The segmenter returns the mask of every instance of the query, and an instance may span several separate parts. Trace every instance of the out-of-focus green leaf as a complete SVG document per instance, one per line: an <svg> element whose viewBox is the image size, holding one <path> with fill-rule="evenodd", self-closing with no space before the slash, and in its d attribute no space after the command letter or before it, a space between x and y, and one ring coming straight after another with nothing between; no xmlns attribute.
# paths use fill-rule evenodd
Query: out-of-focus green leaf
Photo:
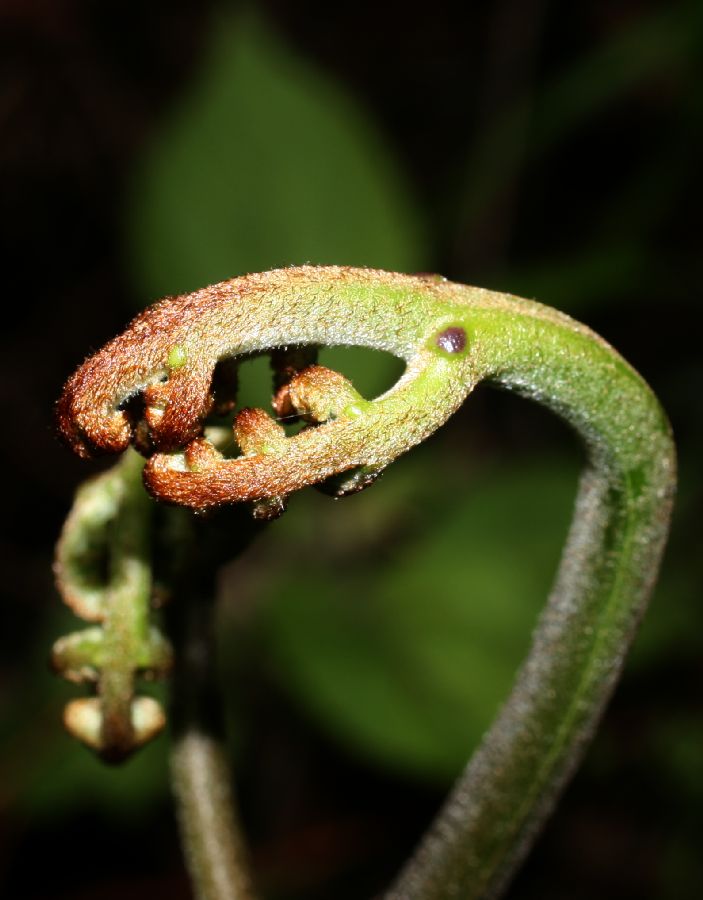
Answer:
<svg viewBox="0 0 703 900"><path fill-rule="evenodd" d="M572 255L538 261L523 269L513 267L501 280L501 288L524 297L539 298L540 302L565 310L572 314L585 309L592 310L614 298L631 296L639 285L651 283L652 260L644 243L633 240L629 238L610 244L595 243L576 249Z"/></svg>
<svg viewBox="0 0 703 900"><path fill-rule="evenodd" d="M652 732L651 741L653 745L649 750L653 757L653 764L661 775L667 779L667 789L678 791L682 798L695 798L700 803L703 799L703 755L700 750L703 745L703 722L700 717L690 714L675 713L665 721L660 721Z"/></svg>
<svg viewBox="0 0 703 900"><path fill-rule="evenodd" d="M594 226L592 237L566 255L561 248L554 254L521 267L511 266L508 272L496 277L501 289L527 297L538 297L540 301L575 314L587 309L591 311L603 304L611 304L615 300L634 303L643 292L660 283L663 294L670 290L670 266L654 248L656 230L671 212L685 189L696 149L686 136L687 131L701 121L701 113L694 109L660 136L658 144L639 167L633 170L618 188Z"/></svg>
<svg viewBox="0 0 703 900"><path fill-rule="evenodd" d="M409 457L383 487L334 508L332 515L346 519L337 530L321 508L316 509L315 529L278 536L278 546L287 545L291 560L268 587L265 627L271 653L283 684L331 731L362 752L393 765L428 777L443 778L457 774L510 688L516 668L528 648L531 631L548 592L567 525L575 491L575 473L567 462L527 465L519 472L506 468L489 469L468 482L449 467L435 466L431 473L422 468L425 461ZM394 514L386 489L392 479L396 483L389 495L404 498ZM396 528L401 540L392 548Z"/></svg>
<svg viewBox="0 0 703 900"><path fill-rule="evenodd" d="M465 228L488 213L496 198L523 163L550 151L559 141L576 132L594 116L621 100L625 96L651 79L675 71L682 71L697 64L703 35L703 19L700 3L684 2L660 8L613 33L600 46L577 60L543 86L538 86L531 97L520 96L514 105L500 113L478 137L468 156L459 212L459 220Z"/></svg>
<svg viewBox="0 0 703 900"><path fill-rule="evenodd" d="M533 145L535 151L540 151L581 126L592 116L651 79L670 72L697 65L703 22L700 4L696 2L680 2L654 8L652 12L617 30L595 50L579 59L548 86L537 104Z"/></svg>
<svg viewBox="0 0 703 900"><path fill-rule="evenodd" d="M420 226L398 166L373 125L349 95L289 49L251 14L214 19L211 43L199 74L154 138L153 145L134 173L127 219L127 241L140 297L147 301L167 293L184 292L249 271L300 263L368 265L397 270L414 270L427 265Z"/></svg>
<svg viewBox="0 0 703 900"><path fill-rule="evenodd" d="M685 830L678 821L671 828L673 833L662 853L662 860L659 866L659 890L654 896L659 900L679 900L701 896L703 892L703 866L699 846L699 830L695 826Z"/></svg>

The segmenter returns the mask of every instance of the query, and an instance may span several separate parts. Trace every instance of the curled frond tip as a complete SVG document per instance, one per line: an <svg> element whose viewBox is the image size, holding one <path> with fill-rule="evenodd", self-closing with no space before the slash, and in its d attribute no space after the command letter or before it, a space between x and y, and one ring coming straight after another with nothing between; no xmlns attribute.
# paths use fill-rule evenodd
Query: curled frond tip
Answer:
<svg viewBox="0 0 703 900"><path fill-rule="evenodd" d="M268 519L282 512L288 494L308 484L319 484L337 497L364 488L394 458L425 437L452 413L473 385L467 374L468 330L452 311L458 287L442 279L336 267L299 267L237 278L190 294L161 301L138 316L125 331L84 363L68 381L56 408L59 432L80 456L123 451L132 443L149 459L144 472L145 486L156 499L200 509L241 501L254 502L254 514ZM313 362L317 346L351 343L389 351L406 359L408 371L388 393L374 400L365 400L345 377ZM257 353L270 353L274 370L273 410L279 422L263 410L241 409L234 417L232 439L241 452L233 458L221 450L207 428L208 418L236 409L237 361ZM289 437L280 423L303 419L304 429Z"/></svg>

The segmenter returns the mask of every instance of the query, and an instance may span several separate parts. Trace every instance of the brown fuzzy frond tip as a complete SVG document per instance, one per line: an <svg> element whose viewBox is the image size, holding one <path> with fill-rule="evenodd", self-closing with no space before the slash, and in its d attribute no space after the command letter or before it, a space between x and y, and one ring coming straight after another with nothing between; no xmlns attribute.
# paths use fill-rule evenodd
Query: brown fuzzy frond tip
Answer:
<svg viewBox="0 0 703 900"><path fill-rule="evenodd" d="M269 516L284 508L287 494L361 464L358 442L351 442L348 428L340 445L312 427L334 420L342 408L360 398L349 381L337 373L313 364L315 348L270 349L273 371L273 410L283 420L303 419L309 426L293 438L288 438L282 426L263 410L244 409L235 415L228 443L238 445L240 456L229 459L204 435L207 416L225 414L235 409L238 358L222 356L222 328L215 328L224 309L229 316L238 309L244 328L250 327L246 311L261 306L261 288L250 276L160 302L139 315L124 332L83 363L67 382L55 409L59 436L81 457L123 452L131 443L150 460L145 470L145 485L157 499L201 509L233 502L255 502L257 516Z"/></svg>

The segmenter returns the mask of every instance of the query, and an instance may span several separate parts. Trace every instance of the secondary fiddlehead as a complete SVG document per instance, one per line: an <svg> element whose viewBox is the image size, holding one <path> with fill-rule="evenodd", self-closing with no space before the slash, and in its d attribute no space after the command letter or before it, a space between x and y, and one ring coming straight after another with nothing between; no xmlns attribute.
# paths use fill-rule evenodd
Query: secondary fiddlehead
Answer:
<svg viewBox="0 0 703 900"><path fill-rule="evenodd" d="M131 450L114 468L81 486L58 543L55 567L57 585L65 603L80 617L97 624L59 639L53 647L52 662L54 669L72 682L94 684L98 696L74 700L67 705L64 717L66 727L72 734L112 762L122 759L162 730L166 719L159 703L148 696L134 696L135 677L155 678L165 675L171 667L171 645L150 622L152 587L150 548L150 503L141 486L142 459Z"/></svg>
<svg viewBox="0 0 703 900"><path fill-rule="evenodd" d="M554 589L513 692L391 896L395 898L488 897L500 892L580 757L614 685L635 626L647 602L666 536L674 482L674 454L667 420L648 387L609 345L584 326L542 305L429 277L402 276L370 270L304 267L244 277L158 304L137 318L127 331L86 362L70 380L58 408L60 429L79 454L123 450L133 440L150 455L144 483L157 499L201 509L238 501L254 502L258 509L280 511L288 493L310 483L340 484L342 494L369 484L384 466L443 424L479 381L488 381L545 404L569 422L582 437L588 455L572 528ZM203 433L203 420L219 401L217 370L238 355L319 345L357 344L393 352L407 361L406 373L390 391L373 401L361 399L341 377L320 368L302 370L277 397L279 406L307 417L316 425L288 438L263 411L244 411L234 420L241 456L227 459Z"/></svg>

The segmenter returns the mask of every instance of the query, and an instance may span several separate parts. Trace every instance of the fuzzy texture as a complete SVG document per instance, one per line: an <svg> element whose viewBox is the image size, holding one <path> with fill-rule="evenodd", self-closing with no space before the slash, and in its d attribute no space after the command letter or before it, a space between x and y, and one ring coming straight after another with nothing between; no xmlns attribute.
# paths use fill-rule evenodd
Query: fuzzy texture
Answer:
<svg viewBox="0 0 703 900"><path fill-rule="evenodd" d="M86 483L79 490L57 546L55 567L56 583L65 603L80 617L97 624L57 639L52 650L52 668L71 682L93 684L98 696L75 699L65 707L64 724L69 732L110 761L120 761L157 734L165 726L165 714L159 703L150 697L135 696L134 685L137 674L152 679L166 675L172 666L171 644L150 623L152 583L150 551L150 502L139 484L144 461L131 451L112 469Z"/></svg>
<svg viewBox="0 0 703 900"><path fill-rule="evenodd" d="M472 314L492 311L569 325L576 333L587 330L554 311L533 303L451 283L437 276L407 276L373 270L309 266L245 276L156 304L136 318L126 330L83 364L70 379L56 408L59 431L79 455L123 451L133 439L142 450L172 451L185 447L202 433L203 421L217 403L222 367L234 358L257 352L274 351L279 360L289 348L349 344L362 345L394 353L407 361L406 375L387 394L370 404L349 404L330 425L292 437L273 451L230 460L210 456L210 465L191 469L184 454L156 453L145 470L146 486L159 499L199 508L279 496L361 465L377 471L439 427L457 408L482 376L480 346L482 335ZM143 420L136 419L129 402L140 394L143 400Z"/></svg>
<svg viewBox="0 0 703 900"><path fill-rule="evenodd" d="M443 900L493 897L502 891L582 756L615 683L636 626L646 606L665 543L675 482L675 457L668 421L648 386L608 344L583 325L538 303L452 283L437 276L412 276L338 267L300 267L247 276L158 304L138 317L126 331L85 363L69 381L58 406L59 428L78 454L122 450L133 440L153 453L145 469L146 487L159 499L196 508L250 500L278 512L291 490L341 477L341 494L367 485L383 467L438 428L482 380L545 404L571 424L585 444L586 462L571 530L556 582L511 695L418 850L388 895L393 900ZM278 353L279 402L320 423L288 438L262 410L240 412L234 427L243 455L228 460L201 436L203 421L217 401L218 367L231 358L262 351ZM406 372L388 393L371 401L355 396L350 385L318 370L299 373L310 361L310 348L319 345L355 344L388 351L406 360ZM132 404L141 392L144 415ZM306 361L294 362L301 346Z"/></svg>

